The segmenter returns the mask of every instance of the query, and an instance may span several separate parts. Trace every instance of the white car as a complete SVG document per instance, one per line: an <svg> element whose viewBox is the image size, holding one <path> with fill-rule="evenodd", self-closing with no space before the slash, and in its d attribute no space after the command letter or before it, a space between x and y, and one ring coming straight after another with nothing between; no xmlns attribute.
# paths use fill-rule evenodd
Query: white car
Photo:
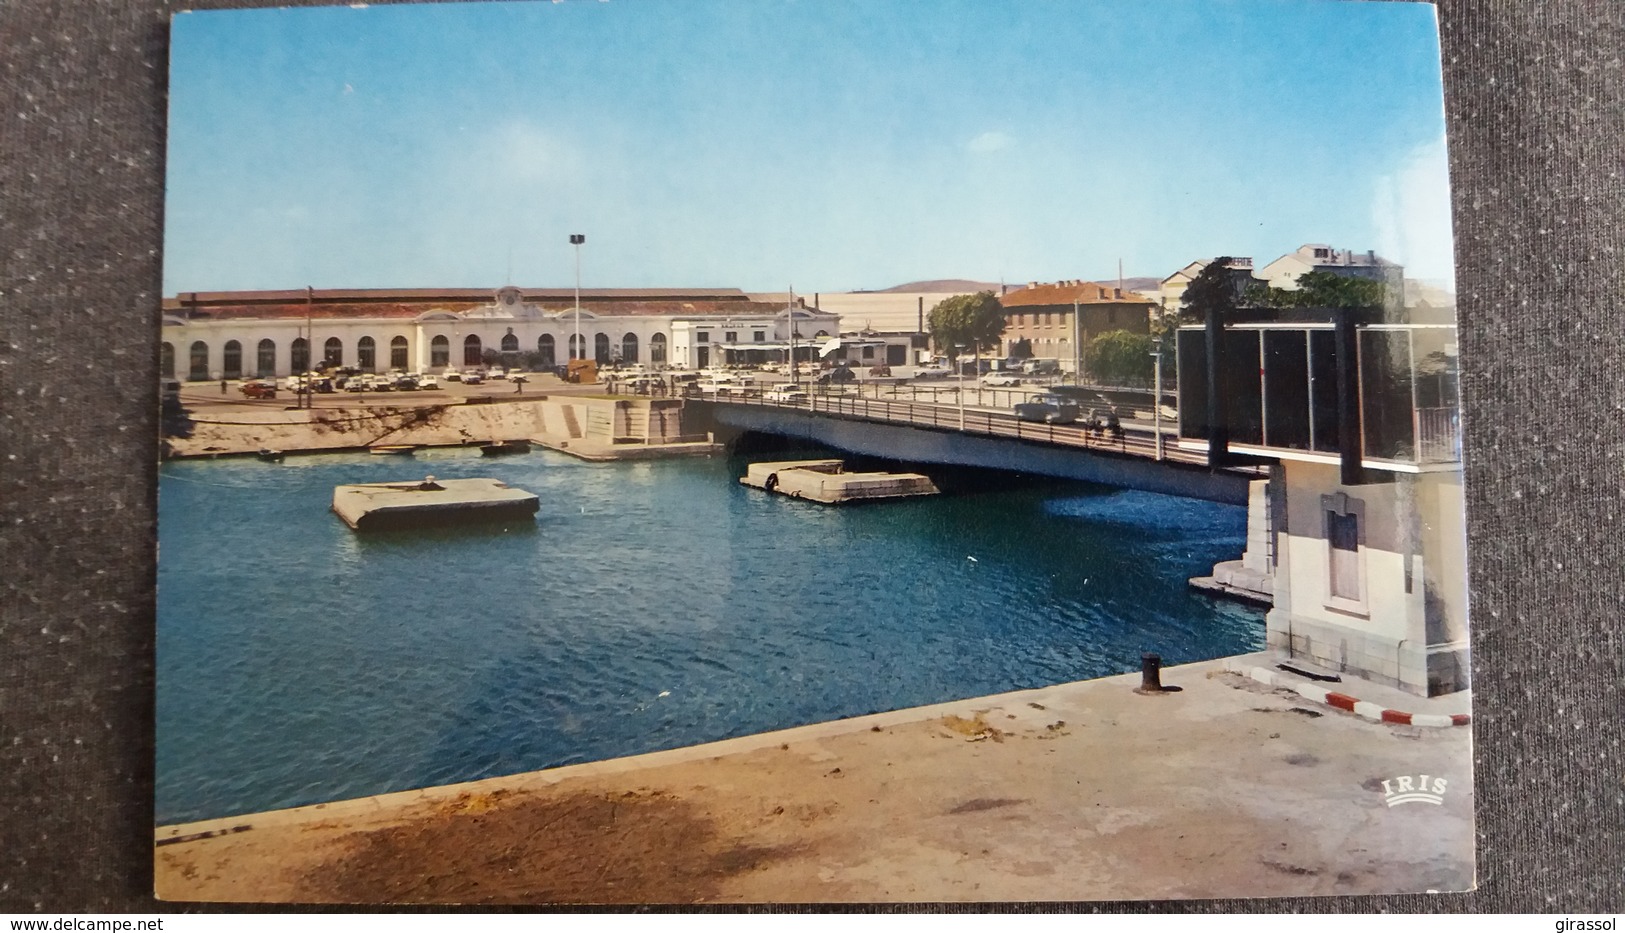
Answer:
<svg viewBox="0 0 1625 933"><path fill-rule="evenodd" d="M440 377L449 382L458 382L462 381L462 375L457 369L445 369Z"/></svg>
<svg viewBox="0 0 1625 933"><path fill-rule="evenodd" d="M919 379L946 379L951 375L951 371L946 367L932 365L919 367L915 372L914 378Z"/></svg>
<svg viewBox="0 0 1625 933"><path fill-rule="evenodd" d="M780 384L765 392L763 396L764 401L789 404L798 404L806 402L810 396L803 388L795 384Z"/></svg>
<svg viewBox="0 0 1625 933"><path fill-rule="evenodd" d="M1021 385L1022 381L1020 377L1009 373L992 373L980 378L980 383L985 386L994 387L1012 387Z"/></svg>
<svg viewBox="0 0 1625 933"><path fill-rule="evenodd" d="M418 387L421 389L439 389L439 383L436 377L432 375L424 375L418 378Z"/></svg>
<svg viewBox="0 0 1625 933"><path fill-rule="evenodd" d="M507 375L505 371L502 367L495 367L486 372L486 378L492 381L499 381L505 379Z"/></svg>

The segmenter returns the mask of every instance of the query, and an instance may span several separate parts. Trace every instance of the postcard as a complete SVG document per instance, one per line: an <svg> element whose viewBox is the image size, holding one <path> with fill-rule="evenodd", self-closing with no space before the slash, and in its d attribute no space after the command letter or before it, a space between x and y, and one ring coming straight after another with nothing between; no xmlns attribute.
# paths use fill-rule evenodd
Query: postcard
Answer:
<svg viewBox="0 0 1625 933"><path fill-rule="evenodd" d="M164 900L249 903L616 904L1087 901L1464 891L1474 886L1471 681L1453 253L1437 22L1432 5L1372 2L863 2L572 0L186 12L173 17L161 338L155 889Z"/></svg>

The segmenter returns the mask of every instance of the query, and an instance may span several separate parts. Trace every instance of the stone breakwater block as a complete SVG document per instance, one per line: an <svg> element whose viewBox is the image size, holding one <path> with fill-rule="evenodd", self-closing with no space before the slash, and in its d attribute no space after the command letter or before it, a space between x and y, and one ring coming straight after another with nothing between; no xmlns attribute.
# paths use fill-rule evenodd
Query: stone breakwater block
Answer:
<svg viewBox="0 0 1625 933"><path fill-rule="evenodd" d="M412 528L437 525L510 521L532 521L539 508L539 499L535 494L511 487L495 478L436 480L431 477L424 481L346 485L335 487L331 509L351 528L360 531Z"/></svg>
<svg viewBox="0 0 1625 933"><path fill-rule="evenodd" d="M845 471L843 461L835 460L760 462L749 465L746 476L739 479L742 484L797 498L802 498L827 504L931 495L936 495L939 491L932 481L922 474L904 473L851 473Z"/></svg>

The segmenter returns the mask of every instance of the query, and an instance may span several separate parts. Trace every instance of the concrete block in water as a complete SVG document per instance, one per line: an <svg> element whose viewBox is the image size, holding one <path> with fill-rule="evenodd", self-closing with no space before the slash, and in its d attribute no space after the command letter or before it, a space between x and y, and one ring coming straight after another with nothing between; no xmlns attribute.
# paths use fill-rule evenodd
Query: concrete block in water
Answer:
<svg viewBox="0 0 1625 933"><path fill-rule="evenodd" d="M934 495L940 492L928 476L912 473L850 473L845 471L844 462L839 460L806 460L756 463L750 465L740 483L797 498L803 498L827 504L892 498Z"/></svg>
<svg viewBox="0 0 1625 933"><path fill-rule="evenodd" d="M372 530L497 521L532 520L539 509L539 499L536 495L489 478L435 480L432 476L423 481L346 485L335 487L331 509L354 530Z"/></svg>

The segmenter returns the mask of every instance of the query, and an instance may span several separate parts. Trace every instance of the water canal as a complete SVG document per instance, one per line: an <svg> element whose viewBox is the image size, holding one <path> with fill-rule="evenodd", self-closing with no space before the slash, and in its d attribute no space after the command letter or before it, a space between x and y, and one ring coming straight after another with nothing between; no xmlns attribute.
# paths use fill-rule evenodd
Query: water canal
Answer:
<svg viewBox="0 0 1625 933"><path fill-rule="evenodd" d="M834 509L741 488L742 458L590 465L550 451L496 460L446 449L408 459L329 454L266 464L250 460L169 462L160 471L156 820L171 823L461 781L669 748L856 715L1135 670L1143 649L1178 664L1256 649L1263 639L1262 613L1192 595L1184 580L1241 553L1246 516L1240 508L1069 483L979 483L938 498ZM419 478L428 472L441 477L495 476L541 495L543 506L533 529L355 535L327 510L335 484Z"/></svg>

